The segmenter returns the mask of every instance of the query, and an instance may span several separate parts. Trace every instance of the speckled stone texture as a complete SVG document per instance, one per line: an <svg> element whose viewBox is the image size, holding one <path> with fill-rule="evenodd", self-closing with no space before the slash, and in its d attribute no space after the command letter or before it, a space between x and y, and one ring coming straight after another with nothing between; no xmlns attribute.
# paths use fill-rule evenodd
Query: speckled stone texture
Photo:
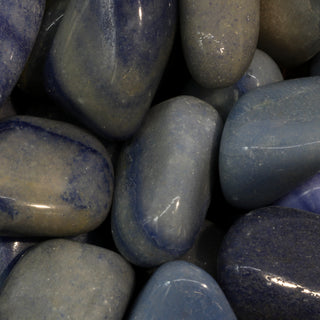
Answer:
<svg viewBox="0 0 320 320"><path fill-rule="evenodd" d="M148 267L155 266L183 255L190 249L204 221L210 198L212 181L216 178L214 170L216 164L217 148L222 127L221 120L217 112L208 104L194 97L179 96L153 107L148 114L144 123L132 140L125 146L121 152L118 164L114 199L112 209L112 231L115 242L119 250L128 260L137 265Z"/></svg>
<svg viewBox="0 0 320 320"><path fill-rule="evenodd" d="M319 301L320 293L320 283L319 279L320 265L320 216L317 214L295 209L276 207L268 207L255 210L244 216L233 225L226 236L220 252L218 270L218 280L239 320L299 320L303 319L314 320L319 319L320 309Z"/></svg>
<svg viewBox="0 0 320 320"><path fill-rule="evenodd" d="M200 268L190 263L178 261L170 262L163 265L154 273L141 292L136 301L128 320L158 320L177 319L192 320L196 319L203 320L237 320L224 294L214 279L208 274Z"/></svg>
<svg viewBox="0 0 320 320"><path fill-rule="evenodd" d="M187 65L192 76L201 86L208 88L226 87L231 85L238 81L248 67L253 56L257 45L259 30L259 11L260 1L256 0L237 0L239 1L227 0L223 1L217 0L185 0L180 2L180 12L182 44Z"/></svg>
<svg viewBox="0 0 320 320"><path fill-rule="evenodd" d="M320 132L320 77L310 77L283 81L261 87L249 92L240 98L229 114L223 130L220 147L219 162L220 180L224 196L229 203L235 206L247 209L256 208L270 204L319 171L319 162L320 150L319 146Z"/></svg>
<svg viewBox="0 0 320 320"><path fill-rule="evenodd" d="M0 295L0 318L8 320L36 319L59 320L57 319L98 320L102 319L121 320L125 311L132 291L134 280L134 273L131 266L118 254L109 250L92 245L82 244L68 240L57 239L43 242L31 250L19 260L10 274Z"/></svg>
<svg viewBox="0 0 320 320"><path fill-rule="evenodd" d="M98 134L108 139L126 139L138 129L150 105L161 78L172 47L176 25L176 0L129 1L125 0L71 0L55 37L47 65L47 91L79 119Z"/></svg>
<svg viewBox="0 0 320 320"><path fill-rule="evenodd" d="M32 48L38 32L43 14L45 5L45 0L0 0L0 6L1 10L0 17L0 72L1 76L0 81L0 107L5 102L19 78L20 75Z"/></svg>
<svg viewBox="0 0 320 320"><path fill-rule="evenodd" d="M289 67L300 65L308 60L318 52L320 51L320 2L317 0L261 0L261 18L259 41L258 46L267 53L277 62L284 66Z"/></svg>
<svg viewBox="0 0 320 320"><path fill-rule="evenodd" d="M108 154L103 146L97 139L81 129L67 123L27 116L9 118L0 122L0 156L1 160L0 173L0 234L7 235L68 236L87 232L94 229L103 222L109 212L113 191L113 168Z"/></svg>

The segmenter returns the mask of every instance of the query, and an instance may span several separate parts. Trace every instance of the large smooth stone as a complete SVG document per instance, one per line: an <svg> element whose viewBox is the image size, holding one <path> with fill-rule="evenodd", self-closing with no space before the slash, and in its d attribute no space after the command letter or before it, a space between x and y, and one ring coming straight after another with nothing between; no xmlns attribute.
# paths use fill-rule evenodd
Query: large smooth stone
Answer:
<svg viewBox="0 0 320 320"><path fill-rule="evenodd" d="M19 78L28 57L31 51L39 29L45 6L45 0L0 0L0 6L1 10L0 17L0 93L0 107L7 99Z"/></svg>
<svg viewBox="0 0 320 320"><path fill-rule="evenodd" d="M26 319L50 319L55 320L62 319L97 320L104 319L121 320L127 306L133 288L134 272L130 265L118 254L103 248L71 241L58 239L44 242L32 249L18 261L8 277L0 296L0 318L9 320Z"/></svg>
<svg viewBox="0 0 320 320"><path fill-rule="evenodd" d="M47 91L79 119L98 134L106 138L125 139L132 135L140 126L144 116L152 101L171 51L176 27L176 0L131 1L121 0L71 0L56 34L49 57L47 65Z"/></svg>
<svg viewBox="0 0 320 320"><path fill-rule="evenodd" d="M258 46L272 57L278 63L283 66L290 67L300 65L313 57L316 53L320 51L320 2L316 0L261 0L261 18L259 40Z"/></svg>
<svg viewBox="0 0 320 320"><path fill-rule="evenodd" d="M169 262L163 265L154 273L141 292L136 300L128 320L145 320L154 319L163 320L167 319L204 320L237 320L224 294L214 279L208 274L200 268L190 263L179 261Z"/></svg>
<svg viewBox="0 0 320 320"><path fill-rule="evenodd" d="M239 319L248 320L299 320L303 319L314 320L319 319L320 309L319 299L320 295L320 283L319 279L320 267L320 215L295 209L276 207L268 207L253 211L243 217L232 226L225 238L220 252L218 268L218 280L232 307Z"/></svg>
<svg viewBox="0 0 320 320"><path fill-rule="evenodd" d="M180 2L181 33L183 50L187 65L192 76L201 86L208 88L227 87L239 80L248 67L253 56L257 45L259 30L259 11L260 1L256 0L240 0L236 1L230 0L221 1L215 0L185 0Z"/></svg>
<svg viewBox="0 0 320 320"><path fill-rule="evenodd" d="M1 160L0 173L0 234L7 235L68 236L87 232L94 229L103 222L109 212L113 190L113 168L107 152L103 146L97 139L86 132L72 125L61 122L33 117L21 116L11 118L0 122L0 156Z"/></svg>
<svg viewBox="0 0 320 320"><path fill-rule="evenodd" d="M320 77L310 77L283 81L258 88L244 95L237 103L231 111L225 124L221 140L219 160L220 179L224 196L229 203L237 207L246 208L256 208L270 204L313 175L320 169L319 159L320 155L320 92Z"/></svg>
<svg viewBox="0 0 320 320"><path fill-rule="evenodd" d="M211 183L214 178L214 168L221 128L221 120L216 110L206 103L194 97L179 96L152 107L142 126L135 136L121 151L118 163L114 200L112 208L112 231L115 242L119 250L128 260L137 265L148 267L155 266L183 255L191 248L202 225L210 202Z"/></svg>

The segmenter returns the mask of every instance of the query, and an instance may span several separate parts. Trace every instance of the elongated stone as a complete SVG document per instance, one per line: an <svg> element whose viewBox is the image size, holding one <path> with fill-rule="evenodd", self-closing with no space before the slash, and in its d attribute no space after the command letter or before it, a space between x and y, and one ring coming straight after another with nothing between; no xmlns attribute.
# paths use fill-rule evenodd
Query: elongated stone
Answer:
<svg viewBox="0 0 320 320"><path fill-rule="evenodd" d="M113 190L113 168L108 155L102 144L94 137L84 131L66 123L33 117L22 116L10 118L0 122L0 157L1 161L0 172L0 235L16 235L68 236L87 232L95 228L105 220L110 208Z"/></svg>
<svg viewBox="0 0 320 320"><path fill-rule="evenodd" d="M295 209L276 207L269 207L255 210L238 220L231 228L227 234L221 247L218 266L218 280L232 307L239 319L258 320L295 320L306 319L315 320L319 318L320 308L319 302L320 288L319 274L320 270L320 255L319 251L320 241L320 215L313 213Z"/></svg>
<svg viewBox="0 0 320 320"><path fill-rule="evenodd" d="M8 278L0 296L0 319L76 319L83 320L88 319L97 320L104 319L121 320L132 292L134 280L134 273L130 265L118 254L109 250L99 247L66 240L59 239L44 242L32 249L18 261Z"/></svg>
<svg viewBox="0 0 320 320"><path fill-rule="evenodd" d="M164 102L152 108L148 114L144 123L131 142L121 151L117 169L117 176L114 200L112 208L112 229L115 242L121 253L132 263L142 266L155 266L180 256L190 249L203 222L209 205L211 182L214 177L214 160L217 155L216 148L219 140L221 129L221 121L217 112L208 104L194 97L180 96Z"/></svg>
<svg viewBox="0 0 320 320"><path fill-rule="evenodd" d="M0 75L0 107L7 99L19 78L28 57L31 51L39 29L45 6L45 0L14 0L10 1L4 0L0 0L0 6L1 10L0 17Z"/></svg>
<svg viewBox="0 0 320 320"><path fill-rule="evenodd" d="M238 81L247 69L254 54L257 45L259 30L259 10L260 2L257 0L245 0L235 1L229 0L223 1L213 0L186 0L181 2L180 7L181 30L182 44L187 65L192 76L201 86L208 88L226 87L231 85Z"/></svg>
<svg viewBox="0 0 320 320"><path fill-rule="evenodd" d="M200 268L190 263L179 261L173 261L160 266L145 286L135 302L129 320L138 320L157 319L161 320L170 319L180 319L191 320L196 318L206 320L235 320L236 318L224 294L214 279L208 274Z"/></svg>
<svg viewBox="0 0 320 320"><path fill-rule="evenodd" d="M219 166L221 185L226 200L235 206L247 209L260 207L270 204L319 171L320 167L319 161L320 151L319 143L320 135L320 77L310 77L283 81L258 88L248 93L238 100L228 117L222 134L219 159Z"/></svg>
<svg viewBox="0 0 320 320"><path fill-rule="evenodd" d="M56 34L47 65L47 91L52 95L63 105L89 127L97 133L106 138L126 139L134 133L140 125L144 116L150 105L160 80L172 47L176 24L176 0L130 1L120 0L71 0Z"/></svg>

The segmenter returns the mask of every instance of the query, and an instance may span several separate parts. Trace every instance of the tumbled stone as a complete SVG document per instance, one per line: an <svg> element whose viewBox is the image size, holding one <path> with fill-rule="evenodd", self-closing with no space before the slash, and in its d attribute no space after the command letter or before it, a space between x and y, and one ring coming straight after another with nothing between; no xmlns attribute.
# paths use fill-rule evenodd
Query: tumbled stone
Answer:
<svg viewBox="0 0 320 320"><path fill-rule="evenodd" d="M213 320L218 320L222 319L229 320L235 320L236 318L224 294L214 279L208 274L200 268L190 263L182 261L173 261L162 265L152 276L140 293L134 305L128 320L171 319L181 319L190 320L194 319Z"/></svg>
<svg viewBox="0 0 320 320"><path fill-rule="evenodd" d="M121 151L118 164L114 199L112 209L112 227L113 237L119 250L128 260L137 265L149 267L155 266L183 255L191 248L203 222L210 200L211 183L214 178L214 167L217 154L216 150L222 126L218 113L208 104L194 97L179 96L152 107L142 126L134 137Z"/></svg>
<svg viewBox="0 0 320 320"><path fill-rule="evenodd" d="M220 181L224 196L229 203L237 207L246 208L256 208L270 204L319 171L320 146L318 142L320 138L320 77L310 77L283 81L258 88L249 92L240 98L230 113L225 124L221 140L219 160Z"/></svg>
<svg viewBox="0 0 320 320"><path fill-rule="evenodd" d="M229 302L239 319L256 320L294 320L307 319L314 320L319 318L320 310L319 300L320 294L320 283L319 279L320 265L320 215L313 213L295 209L276 207L268 207L254 210L237 221L230 229L225 238L220 251L218 269L218 281L227 297Z"/></svg>
<svg viewBox="0 0 320 320"><path fill-rule="evenodd" d="M300 65L308 60L318 52L320 51L320 2L316 0L261 0L261 7L260 11L261 17L259 40L258 46L272 57L275 61L283 66L290 67Z"/></svg>
<svg viewBox="0 0 320 320"><path fill-rule="evenodd" d="M0 173L0 235L68 236L87 232L94 229L103 222L109 212L113 190L113 168L107 152L101 143L87 132L67 123L27 116L7 118L0 123L0 156L1 160Z"/></svg>
<svg viewBox="0 0 320 320"><path fill-rule="evenodd" d="M14 0L10 1L6 0L0 0L0 6L1 10L0 19L0 75L0 107L7 99L19 78L20 75L32 48L38 32L43 14L45 5L45 0Z"/></svg>
<svg viewBox="0 0 320 320"><path fill-rule="evenodd" d="M257 45L259 30L259 10L260 2L257 0L244 0L236 1L228 0L222 1L196 0L185 0L180 3L181 34L183 50L187 65L192 76L201 86L208 88L227 87L239 80L249 65Z"/></svg>
<svg viewBox="0 0 320 320"><path fill-rule="evenodd" d="M71 0L56 34L54 40L47 64L47 91L51 95L85 124L104 138L125 139L132 135L139 127L152 101L171 51L176 27L176 0L132 1L116 0L91 1L85 0Z"/></svg>
<svg viewBox="0 0 320 320"><path fill-rule="evenodd" d="M67 240L58 239L46 241L33 248L19 260L8 277L0 296L0 319L50 319L54 320L63 319L95 320L104 319L121 320L133 289L134 273L130 265L118 254L109 250L99 247Z"/></svg>

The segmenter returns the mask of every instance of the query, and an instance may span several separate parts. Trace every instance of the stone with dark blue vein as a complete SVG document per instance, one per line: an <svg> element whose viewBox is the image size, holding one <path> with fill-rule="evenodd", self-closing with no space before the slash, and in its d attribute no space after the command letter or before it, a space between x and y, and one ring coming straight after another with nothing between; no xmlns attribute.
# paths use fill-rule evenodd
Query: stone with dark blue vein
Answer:
<svg viewBox="0 0 320 320"><path fill-rule="evenodd" d="M237 320L223 292L215 280L207 273L202 269L190 263L182 261L173 261L165 264L158 268L146 284L135 301L130 315L128 320L147 320L152 319L157 320L176 319L193 320L197 319L202 320Z"/></svg>
<svg viewBox="0 0 320 320"><path fill-rule="evenodd" d="M68 240L57 239L43 242L29 250L17 263L9 275L0 295L0 319L54 319L101 320L105 319L118 320L122 319L133 290L134 280L134 272L130 264L118 254L109 250L93 245L83 244Z"/></svg>
<svg viewBox="0 0 320 320"><path fill-rule="evenodd" d="M57 121L27 116L7 118L0 123L0 156L1 160L0 173L0 234L5 235L68 236L87 232L94 229L103 222L109 212L113 191L113 168L107 152L103 146L96 138L84 131L72 125Z"/></svg>
<svg viewBox="0 0 320 320"><path fill-rule="evenodd" d="M31 51L39 29L45 6L45 0L14 0L10 1L4 0L0 0L0 75L0 107L5 102L19 78L24 66Z"/></svg>
<svg viewBox="0 0 320 320"><path fill-rule="evenodd" d="M179 96L154 106L147 115L146 119L142 126L131 141L121 150L118 162L115 193L111 216L113 237L119 250L128 260L137 265L148 267L155 266L183 255L191 248L204 221L210 200L211 188L212 181L216 178L215 171L218 144L222 127L221 120L216 110L208 104L197 98L185 96Z"/></svg>
<svg viewBox="0 0 320 320"><path fill-rule="evenodd" d="M103 137L111 139L125 139L132 135L139 127L152 101L171 51L176 27L176 0L128 1L120 0L104 0L100 1L72 0L69 4L56 34L46 67L47 81L47 90L58 102L75 115L86 125Z"/></svg>
<svg viewBox="0 0 320 320"><path fill-rule="evenodd" d="M319 299L320 295L320 282L319 278L320 268L320 215L297 209L278 207L266 207L255 210L240 218L229 230L220 249L218 268L218 281L238 318L249 320L299 320L303 319L314 320L319 319L320 309Z"/></svg>

